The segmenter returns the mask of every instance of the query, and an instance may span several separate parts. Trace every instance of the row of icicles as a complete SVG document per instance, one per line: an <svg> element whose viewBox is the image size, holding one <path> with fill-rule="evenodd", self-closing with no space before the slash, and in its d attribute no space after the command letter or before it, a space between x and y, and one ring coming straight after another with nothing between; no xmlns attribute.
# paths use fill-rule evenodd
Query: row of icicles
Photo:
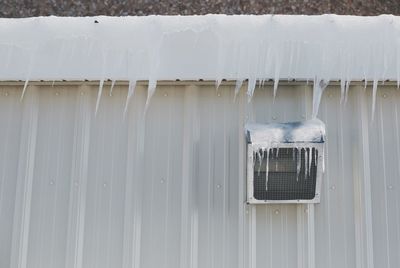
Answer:
<svg viewBox="0 0 400 268"><path fill-rule="evenodd" d="M314 147L299 147L295 146L292 147L291 160L296 163L296 181L298 182L301 170L303 170L304 174L304 179L310 178L311 174L312 162L317 168L318 164L318 150ZM268 190L268 176L270 168L270 160L274 159L276 160L280 159L279 156L280 147L268 147L264 148L253 150L253 166L254 172L258 172L259 175L264 161L265 168L266 184L266 190ZM278 161L275 161L276 169L278 169ZM322 161L322 170L324 170L324 164ZM302 167L302 161L304 161L304 165ZM257 169L255 168L257 164Z"/></svg>
<svg viewBox="0 0 400 268"><path fill-rule="evenodd" d="M317 116L322 95L329 83L329 80L314 78L313 95L313 109L312 118L316 118ZM259 87L265 86L264 85L265 80L257 79L248 79L247 92L249 103L251 100L258 80ZM131 80L129 81L127 98L125 103L124 112L125 117L127 110L130 101L134 94L137 80ZM148 84L148 92L145 107L145 112L147 109L156 89L157 84L157 80L151 79ZM340 86L341 88L341 94L340 103L346 103L350 84L351 81L341 80ZM374 118L376 102L376 97L378 85L378 80L374 80L372 87L372 121ZM105 79L101 79L99 83L98 93L96 102L95 113L97 115L98 110L103 90ZM244 80L237 80L235 85L234 94L234 101L243 85ZM273 89L273 100L275 100L278 87L279 80L274 80ZM29 79L27 79L24 84L20 100L22 101L29 83ZM112 80L110 90L110 94L111 94L117 80ZM216 87L217 91L222 81L222 79L216 81ZM367 81L365 81L364 87L367 88ZM400 80L397 85L399 88L400 84Z"/></svg>

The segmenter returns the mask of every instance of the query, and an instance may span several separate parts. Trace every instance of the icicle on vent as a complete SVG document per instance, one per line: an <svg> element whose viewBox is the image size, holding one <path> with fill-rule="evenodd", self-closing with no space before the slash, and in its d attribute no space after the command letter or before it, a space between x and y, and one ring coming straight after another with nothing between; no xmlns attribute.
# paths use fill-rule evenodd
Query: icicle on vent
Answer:
<svg viewBox="0 0 400 268"><path fill-rule="evenodd" d="M316 119L310 121L290 123L261 125L257 124L246 125L247 135L249 146L248 152L252 156L247 158L253 162L248 164L248 199L250 203L278 202L282 201L287 202L319 202L320 181L323 170L323 159L324 151L323 146L325 139L325 126L320 120Z"/></svg>

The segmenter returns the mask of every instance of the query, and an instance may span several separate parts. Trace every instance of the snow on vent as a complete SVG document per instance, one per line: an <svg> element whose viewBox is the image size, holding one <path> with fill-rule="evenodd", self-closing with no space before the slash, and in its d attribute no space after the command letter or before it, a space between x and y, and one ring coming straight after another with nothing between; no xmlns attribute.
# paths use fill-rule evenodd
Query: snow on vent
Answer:
<svg viewBox="0 0 400 268"><path fill-rule="evenodd" d="M319 202L321 179L324 167L324 158L325 126L320 120L315 119L307 121L301 122L260 125L262 124L252 124L246 125L248 144L248 164L247 168L248 190L248 203L315 203Z"/></svg>

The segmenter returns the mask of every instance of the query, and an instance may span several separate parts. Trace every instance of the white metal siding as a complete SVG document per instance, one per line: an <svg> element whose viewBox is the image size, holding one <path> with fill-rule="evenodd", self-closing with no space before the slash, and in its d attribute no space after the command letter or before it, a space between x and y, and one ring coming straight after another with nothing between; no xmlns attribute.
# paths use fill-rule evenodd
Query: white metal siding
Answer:
<svg viewBox="0 0 400 268"><path fill-rule="evenodd" d="M51 86L37 84L30 86L21 102L22 85L0 85L0 247L0 267L143 267L199 267L250 267L314 267L343 268L400 267L400 140L399 124L400 91L391 86L382 86L378 92L375 120L371 121L371 90L357 85L351 87L347 103L340 105L340 87L332 85L325 91L318 115L327 125L326 171L322 184L321 203L316 205L245 205L246 148L243 125L248 121L261 123L301 120L311 117L312 97L311 85L282 84L273 103L271 85L256 89L252 102L248 103L244 87L234 102L234 85L224 84L216 91L214 86L206 83L180 83L159 85L147 111L144 115L147 90L145 84L138 84L125 118L123 114L127 91L127 85L116 86L109 97L109 85L105 86L97 115L95 109L98 86L88 83L79 85L71 83Z"/></svg>

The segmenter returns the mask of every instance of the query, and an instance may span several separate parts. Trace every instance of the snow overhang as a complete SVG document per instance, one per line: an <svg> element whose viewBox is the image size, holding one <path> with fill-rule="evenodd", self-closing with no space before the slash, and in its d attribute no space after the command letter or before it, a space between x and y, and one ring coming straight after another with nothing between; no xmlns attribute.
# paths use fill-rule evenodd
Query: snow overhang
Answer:
<svg viewBox="0 0 400 268"><path fill-rule="evenodd" d="M325 135L325 124L318 119L313 119L307 121L284 123L258 124L246 124L245 128L247 135L247 139L248 143L251 143L256 150L277 147L281 144L286 143L302 143L306 144L311 143L324 143L326 138Z"/></svg>
<svg viewBox="0 0 400 268"><path fill-rule="evenodd" d="M240 80L249 79L249 89L257 81L287 79L308 80L318 78L328 81L337 80L398 80L400 64L400 18L389 15L374 17L366 17L327 15L316 16L288 15L240 15L234 16L220 15L200 16L92 17L45 17L14 19L0 19L0 81L11 80L147 80L151 81L164 80Z"/></svg>

